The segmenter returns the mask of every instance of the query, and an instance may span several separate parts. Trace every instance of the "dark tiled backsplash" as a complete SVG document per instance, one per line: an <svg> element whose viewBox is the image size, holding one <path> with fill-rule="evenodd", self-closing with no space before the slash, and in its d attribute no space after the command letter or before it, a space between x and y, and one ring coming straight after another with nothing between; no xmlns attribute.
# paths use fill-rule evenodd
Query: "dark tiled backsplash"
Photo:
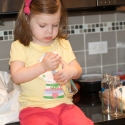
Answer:
<svg viewBox="0 0 125 125"><path fill-rule="evenodd" d="M69 17L68 33L69 33L69 37L68 38L72 46L74 52L79 63L83 69L83 74L89 74L89 73L106 73L107 71L108 73L113 73L119 70L125 71L125 18L122 17L123 15L120 15L120 14L110 14L106 16L109 16L109 19L112 19L110 17L114 17L114 19L113 20L107 20L104 18L106 15L95 15L95 17L99 17L95 19L94 17L94 15L91 16L91 15L83 16L74 16L74 17ZM15 24L15 21L11 21L9 22L7 21L7 24L5 20L5 26L0 26L0 70L4 70L9 72L8 60L9 61L9 50L14 37L13 35L14 24ZM88 44L89 42L106 41L108 42L108 53L105 53L105 54L95 54L95 55L90 55L88 54ZM13 28L7 29L7 27L12 27ZM96 22L92 22L92 19L93 19L93 21L97 21L97 23ZM101 21L106 20L104 22ZM12 27L12 24L13 24L13 27ZM100 22L99 20L101 20ZM125 16L125 13L124 16ZM100 19L101 16L101 19Z"/></svg>
<svg viewBox="0 0 125 125"><path fill-rule="evenodd" d="M0 31L0 41L11 40L13 40L13 36L14 38L13 34L13 30L7 30L5 31Z"/></svg>
<svg viewBox="0 0 125 125"><path fill-rule="evenodd" d="M69 29L68 32L70 34L76 34L91 33L103 32L107 32L116 31L125 30L125 21L121 21L119 22L110 22L96 23L92 24L94 23L90 24L91 23L87 24L83 24L69 25L68 28Z"/></svg>
<svg viewBox="0 0 125 125"><path fill-rule="evenodd" d="M125 30L125 21L119 21L117 22L107 22L99 23L95 23L89 24L91 23L87 24L80 24L68 25L68 31L69 35L83 34L96 33L105 32L120 31ZM11 40L13 40L13 30L7 30L3 31L0 31L0 41Z"/></svg>

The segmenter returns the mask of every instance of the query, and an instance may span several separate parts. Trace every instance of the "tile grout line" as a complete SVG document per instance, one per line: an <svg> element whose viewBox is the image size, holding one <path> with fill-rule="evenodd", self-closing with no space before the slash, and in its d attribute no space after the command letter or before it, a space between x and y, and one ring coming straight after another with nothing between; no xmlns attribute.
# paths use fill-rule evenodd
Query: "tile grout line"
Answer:
<svg viewBox="0 0 125 125"><path fill-rule="evenodd" d="M85 68L85 74L87 74L87 61L86 57L87 51L84 51L84 56ZM84 46L84 50L88 50L86 48L86 36L87 35L83 34L83 38ZM85 17L83 15L83 25L85 22Z"/></svg>
<svg viewBox="0 0 125 125"><path fill-rule="evenodd" d="M100 56L101 60L100 58L101 64L101 75L103 72L103 63L102 54L100 54ZM100 41L102 41L102 33L100 31ZM99 13L99 21L101 24L101 17Z"/></svg>
<svg viewBox="0 0 125 125"><path fill-rule="evenodd" d="M112 64L108 65L103 65L104 67L107 66L107 67L110 66L116 66L118 64ZM100 66L96 66L88 67L86 68L94 68L101 67L101 64ZM120 65L124 65L125 63L117 63Z"/></svg>
<svg viewBox="0 0 125 125"><path fill-rule="evenodd" d="M118 49L117 44L118 42L117 31L115 31L115 35L116 43L116 71L118 71ZM117 18L115 13L115 20L117 23Z"/></svg>
<svg viewBox="0 0 125 125"><path fill-rule="evenodd" d="M9 60L9 58L2 58L4 59L0 59L0 61L7 60Z"/></svg>

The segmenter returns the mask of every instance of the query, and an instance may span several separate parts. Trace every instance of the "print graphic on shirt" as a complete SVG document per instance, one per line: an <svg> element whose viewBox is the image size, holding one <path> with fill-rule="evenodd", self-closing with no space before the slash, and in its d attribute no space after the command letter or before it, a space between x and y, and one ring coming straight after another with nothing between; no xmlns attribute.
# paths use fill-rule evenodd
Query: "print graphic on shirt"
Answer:
<svg viewBox="0 0 125 125"><path fill-rule="evenodd" d="M53 78L53 73L52 75L53 71L48 71L40 75L40 78L44 80L46 84L46 88L45 89L43 98L48 99L65 98L64 97L64 93L61 87ZM39 62L41 62L45 55L45 54L40 58Z"/></svg>

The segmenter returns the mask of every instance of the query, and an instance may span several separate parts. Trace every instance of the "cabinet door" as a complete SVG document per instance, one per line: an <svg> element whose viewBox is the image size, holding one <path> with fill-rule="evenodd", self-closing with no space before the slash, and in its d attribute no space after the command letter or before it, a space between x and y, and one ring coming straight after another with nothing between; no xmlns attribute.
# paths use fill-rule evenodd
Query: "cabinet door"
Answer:
<svg viewBox="0 0 125 125"><path fill-rule="evenodd" d="M73 9L71 8L76 8L89 7L95 7L96 5L96 0L62 0L65 6L65 7L71 9L69 8Z"/></svg>
<svg viewBox="0 0 125 125"><path fill-rule="evenodd" d="M123 5L124 4L125 6L125 0L116 0L118 6L119 5Z"/></svg>
<svg viewBox="0 0 125 125"><path fill-rule="evenodd" d="M18 12L21 7L21 6L23 2L23 0L0 0L0 14L1 12L4 13L2 12L9 13L14 12Z"/></svg>

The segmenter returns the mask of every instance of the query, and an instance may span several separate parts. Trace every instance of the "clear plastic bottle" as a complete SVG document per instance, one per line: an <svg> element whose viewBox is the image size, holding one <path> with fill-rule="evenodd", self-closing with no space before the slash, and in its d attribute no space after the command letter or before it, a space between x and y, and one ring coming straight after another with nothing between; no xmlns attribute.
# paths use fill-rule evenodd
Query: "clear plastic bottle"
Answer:
<svg viewBox="0 0 125 125"><path fill-rule="evenodd" d="M110 84L109 88L110 92L109 90L110 99L109 97L110 105L110 116L115 117L115 118L123 116L123 108L122 104L123 106L122 101L122 83L120 81L120 77L118 76L113 76L113 80Z"/></svg>
<svg viewBox="0 0 125 125"><path fill-rule="evenodd" d="M102 112L106 114L108 114L110 112L110 108L109 97L109 85L112 79L112 76L111 75L106 73L106 74L103 75L103 80L101 81L101 85L102 99Z"/></svg>

